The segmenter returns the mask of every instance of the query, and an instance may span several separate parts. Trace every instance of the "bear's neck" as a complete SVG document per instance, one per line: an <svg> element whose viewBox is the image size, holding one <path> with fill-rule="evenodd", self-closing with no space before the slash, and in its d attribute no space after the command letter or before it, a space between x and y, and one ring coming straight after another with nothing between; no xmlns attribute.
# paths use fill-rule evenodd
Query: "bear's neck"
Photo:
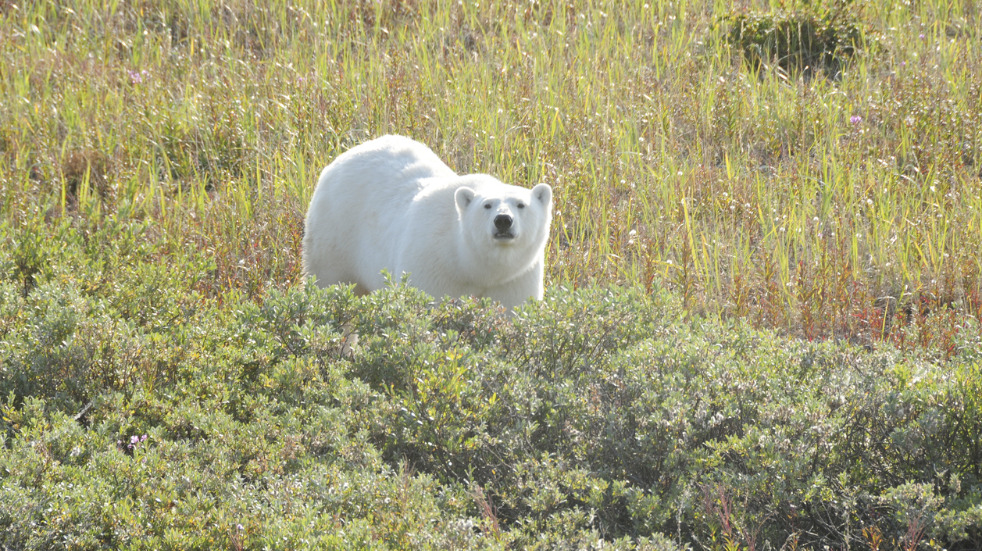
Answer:
<svg viewBox="0 0 982 551"><path fill-rule="evenodd" d="M541 247L534 251L526 251L519 247L508 247L496 246L489 250L470 244L467 239L462 236L459 240L456 261L456 272L477 287L495 287L506 283L528 272L533 266L536 260L541 254Z"/></svg>

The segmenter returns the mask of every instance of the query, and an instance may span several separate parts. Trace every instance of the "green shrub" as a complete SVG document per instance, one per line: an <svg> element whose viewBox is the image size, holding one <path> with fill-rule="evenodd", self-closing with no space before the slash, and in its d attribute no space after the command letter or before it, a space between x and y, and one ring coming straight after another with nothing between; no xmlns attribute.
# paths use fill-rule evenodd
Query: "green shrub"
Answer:
<svg viewBox="0 0 982 551"><path fill-rule="evenodd" d="M804 2L767 13L732 13L723 19L727 28L726 41L740 52L746 61L754 70L775 65L790 74L810 74L821 71L828 76L835 77L843 68L845 64L862 46L865 35L864 26L858 19L852 0L837 0L829 5L822 2Z"/></svg>
<svg viewBox="0 0 982 551"><path fill-rule="evenodd" d="M733 323L687 318L674 298L619 289L550 290L546 299L510 317L479 300L436 301L403 286L356 298L349 288L294 287L226 308L201 300L192 312L175 305L174 282L137 288L129 299L130 323L113 322L104 313L121 306L121 295L85 296L52 280L21 296L17 282L3 283L3 425L0 464L0 544L15 548L78 547L366 547L552 548L606 543L623 550L770 545L837 546L862 543L904 546L914 537L955 548L979 542L982 499L977 436L982 428L978 355L967 347L946 364L886 350L873 354L834 343L805 343Z"/></svg>

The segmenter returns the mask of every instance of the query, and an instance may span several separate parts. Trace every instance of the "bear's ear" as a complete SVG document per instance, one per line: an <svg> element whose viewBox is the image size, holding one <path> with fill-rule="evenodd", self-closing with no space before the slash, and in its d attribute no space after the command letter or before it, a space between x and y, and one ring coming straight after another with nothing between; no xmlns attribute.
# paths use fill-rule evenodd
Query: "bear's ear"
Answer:
<svg viewBox="0 0 982 551"><path fill-rule="evenodd" d="M532 188L532 197L536 200L540 202L543 206L547 206L551 205L552 197L552 188L547 184L541 183Z"/></svg>
<svg viewBox="0 0 982 551"><path fill-rule="evenodd" d="M476 193L473 189L466 187L460 187L455 192L455 200L458 211L462 211L468 207L475 197Z"/></svg>

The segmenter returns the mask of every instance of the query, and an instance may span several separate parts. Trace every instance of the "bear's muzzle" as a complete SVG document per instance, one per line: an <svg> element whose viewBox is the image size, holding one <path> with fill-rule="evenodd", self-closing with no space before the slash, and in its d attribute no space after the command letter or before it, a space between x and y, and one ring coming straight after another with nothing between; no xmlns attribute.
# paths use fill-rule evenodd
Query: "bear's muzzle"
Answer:
<svg viewBox="0 0 982 551"><path fill-rule="evenodd" d="M497 214L493 221L495 227L494 238L497 239L511 239L515 237L512 229L514 221L513 217L507 214Z"/></svg>

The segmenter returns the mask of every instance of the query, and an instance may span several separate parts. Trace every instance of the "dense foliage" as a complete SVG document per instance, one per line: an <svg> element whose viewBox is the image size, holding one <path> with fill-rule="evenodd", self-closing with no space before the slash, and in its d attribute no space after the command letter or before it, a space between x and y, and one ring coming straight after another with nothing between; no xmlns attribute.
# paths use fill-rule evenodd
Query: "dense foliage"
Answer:
<svg viewBox="0 0 982 551"><path fill-rule="evenodd" d="M267 285L299 281L297 257L304 208L321 167L351 145L385 133L407 134L429 145L459 172L486 172L523 187L546 181L555 189L556 218L546 274L548 285L623 284L678 292L689 311L744 319L806 338L845 338L868 344L885 339L905 348L927 346L948 355L961 316L982 317L982 187L978 184L982 167L982 12L973 1L878 2L835 0L726 3L697 0L666 2L549 1L493 2L189 0L184 2L74 0L0 4L0 217L15 228L36 227L46 240L51 222L61 216L154 222L147 238L165 241L172 252L187 247L209 252L215 271L197 282L210 297L234 290L260 297ZM923 316L939 308L958 314L925 328ZM922 328L915 340L901 340L909 324Z"/></svg>
<svg viewBox="0 0 982 551"><path fill-rule="evenodd" d="M356 299L347 289L316 290L312 285L272 292L262 301L220 305L168 285L132 292L85 290L54 280L23 296L15 283L1 285L3 434L0 462L0 539L7 548L297 548L585 548L604 540L620 548L670 549L676 547L871 545L882 537L884 548L931 546L970 549L981 541L982 394L977 326L967 327L961 352L945 367L887 350L872 354L848 346L787 340L740 323L724 324L687 319L677 303L659 293L553 290L548 299L509 319L486 304L458 300L429 305L427 297L402 288ZM154 264L135 264L134 273L161 274Z"/></svg>

